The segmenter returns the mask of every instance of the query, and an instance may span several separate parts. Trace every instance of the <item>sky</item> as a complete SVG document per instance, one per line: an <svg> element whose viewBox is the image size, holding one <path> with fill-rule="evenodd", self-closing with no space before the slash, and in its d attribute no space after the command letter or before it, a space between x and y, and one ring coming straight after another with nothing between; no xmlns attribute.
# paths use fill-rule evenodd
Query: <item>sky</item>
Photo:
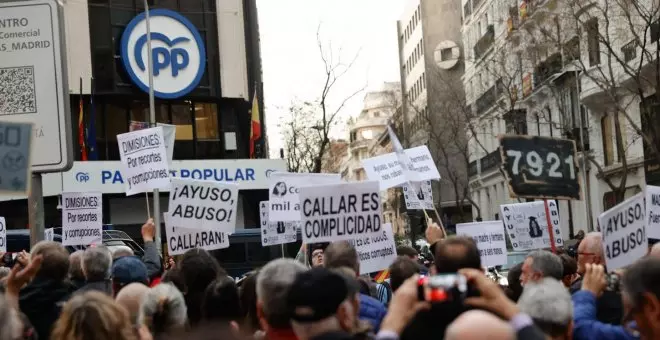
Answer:
<svg viewBox="0 0 660 340"><path fill-rule="evenodd" d="M329 99L329 109L335 109L343 99L366 85L366 91L379 88L383 82L399 81L398 54L396 22L402 12L406 0L257 0L263 73L266 127L271 157L279 157L279 151L283 143L278 123L294 101L313 101L319 98L324 82L324 68L317 43L317 31L320 27L321 39L328 49L331 45L334 56L347 63L357 56L353 67L337 82ZM352 116L357 116L361 110L364 93L355 96L340 113L343 122ZM346 138L345 131L338 130L332 134L337 138Z"/></svg>

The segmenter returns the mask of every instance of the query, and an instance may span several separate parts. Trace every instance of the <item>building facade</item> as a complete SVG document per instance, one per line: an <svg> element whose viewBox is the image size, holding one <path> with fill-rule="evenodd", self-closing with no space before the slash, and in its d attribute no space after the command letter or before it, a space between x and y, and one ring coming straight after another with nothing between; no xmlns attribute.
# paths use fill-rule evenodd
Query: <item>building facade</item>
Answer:
<svg viewBox="0 0 660 340"><path fill-rule="evenodd" d="M150 3L151 19L156 122L176 125L176 135L171 174L180 177L241 182L237 227L259 227L258 201L267 200L267 177L273 170L286 171L285 160L248 159L252 100L256 90L259 100L263 100L256 2L252 0L164 0ZM103 193L104 222L139 236L139 227L147 217L144 196L126 197L120 171L119 152L116 135L130 131L130 127L149 121L149 110L147 74L146 25L142 0L81 0L63 2L71 121L78 122L80 111L78 107L82 103L84 132L87 146L91 145L89 138L95 137L96 150L85 150L91 155L88 161L82 160L82 149L77 143L79 134L78 125L74 123L72 130L76 153L74 165L68 172L44 174L45 218L46 226L59 226L61 217L58 208L58 197L62 192L81 191L97 191ZM0 196L0 209L10 228L22 228L28 225L27 203L24 196ZM167 209L168 195L167 191L159 197L163 211ZM263 155L265 137L257 143L257 155Z"/></svg>

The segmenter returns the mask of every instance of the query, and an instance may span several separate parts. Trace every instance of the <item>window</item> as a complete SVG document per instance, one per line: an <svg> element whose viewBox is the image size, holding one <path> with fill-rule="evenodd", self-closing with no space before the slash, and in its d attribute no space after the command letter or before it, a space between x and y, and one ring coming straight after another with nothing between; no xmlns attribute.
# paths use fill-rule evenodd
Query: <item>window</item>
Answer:
<svg viewBox="0 0 660 340"><path fill-rule="evenodd" d="M594 66L600 64L600 57L599 34L599 27L597 18L594 18L586 23L587 41L588 50L589 58L589 65Z"/></svg>
<svg viewBox="0 0 660 340"><path fill-rule="evenodd" d="M197 139L212 140L220 140L220 134L217 117L218 117L216 104L210 103L195 103L195 126Z"/></svg>
<svg viewBox="0 0 660 340"><path fill-rule="evenodd" d="M607 113L601 118L601 132L602 136L603 148L604 164L607 166L613 164L614 153L613 136L613 116Z"/></svg>
<svg viewBox="0 0 660 340"><path fill-rule="evenodd" d="M373 117L378 118L376 117L380 117L380 113L379 111L375 111L373 114Z"/></svg>

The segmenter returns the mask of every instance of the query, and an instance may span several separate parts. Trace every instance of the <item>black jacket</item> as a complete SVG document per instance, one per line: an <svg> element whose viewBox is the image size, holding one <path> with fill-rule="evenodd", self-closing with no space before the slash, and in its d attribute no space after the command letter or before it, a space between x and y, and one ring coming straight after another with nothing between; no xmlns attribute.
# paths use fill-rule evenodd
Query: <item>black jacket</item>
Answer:
<svg viewBox="0 0 660 340"><path fill-rule="evenodd" d="M21 311L25 314L32 324L40 339L49 339L51 334L52 328L59 316L63 305L69 297L72 291L72 287L67 281L56 281L44 278L37 277L21 290L19 296L19 306Z"/></svg>
<svg viewBox="0 0 660 340"><path fill-rule="evenodd" d="M95 291L100 292L112 297L113 295L112 285L110 280L103 280L101 281L89 281L82 287L76 291L76 294L81 294L86 292Z"/></svg>
<svg viewBox="0 0 660 340"><path fill-rule="evenodd" d="M620 325L623 317L623 310L622 299L620 293L612 291L604 291L602 295L597 300L597 320L612 325ZM581 278L571 285L570 290L571 294L581 290L582 280Z"/></svg>

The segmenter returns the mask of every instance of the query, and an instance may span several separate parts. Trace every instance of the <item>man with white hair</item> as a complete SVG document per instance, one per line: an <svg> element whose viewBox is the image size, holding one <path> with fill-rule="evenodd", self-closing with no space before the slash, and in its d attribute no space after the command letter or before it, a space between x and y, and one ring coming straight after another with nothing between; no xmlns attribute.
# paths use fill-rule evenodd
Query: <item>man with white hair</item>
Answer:
<svg viewBox="0 0 660 340"><path fill-rule="evenodd" d="M462 314L448 326L445 335L445 340L479 340L483 339L496 340L512 340L516 339L516 334L510 325L506 322L492 314L481 310L471 310Z"/></svg>
<svg viewBox="0 0 660 340"><path fill-rule="evenodd" d="M117 246L114 250L112 255L113 259L114 260L121 257L126 256L134 256L134 252L133 251L130 247L123 245L119 246Z"/></svg>
<svg viewBox="0 0 660 340"><path fill-rule="evenodd" d="M287 294L289 289L297 275L306 270L305 266L298 262L292 259L283 258L271 261L259 271L256 284L257 300L257 316L261 326L265 333L265 339L272 340L297 340L295 334L292 330L288 312L289 308L287 304Z"/></svg>
<svg viewBox="0 0 660 340"><path fill-rule="evenodd" d="M82 256L82 269L86 282L84 286L77 291L81 293L91 291L98 291L113 297L113 292L110 277L110 271L112 264L112 257L108 248L104 246L95 246L86 249Z"/></svg>
<svg viewBox="0 0 660 340"><path fill-rule="evenodd" d="M560 280L563 278L563 267L560 257L548 251L542 250L538 250L529 253L523 263L522 269L520 277L520 281L523 286L530 282L538 281L546 277L551 277Z"/></svg>
<svg viewBox="0 0 660 340"><path fill-rule="evenodd" d="M542 330L547 336L554 340L570 340L573 332L573 306L570 293L567 290L563 283L553 278L548 277L536 282L531 282L525 286L524 290L518 302L518 306L522 312L530 316L533 320L536 326Z"/></svg>

